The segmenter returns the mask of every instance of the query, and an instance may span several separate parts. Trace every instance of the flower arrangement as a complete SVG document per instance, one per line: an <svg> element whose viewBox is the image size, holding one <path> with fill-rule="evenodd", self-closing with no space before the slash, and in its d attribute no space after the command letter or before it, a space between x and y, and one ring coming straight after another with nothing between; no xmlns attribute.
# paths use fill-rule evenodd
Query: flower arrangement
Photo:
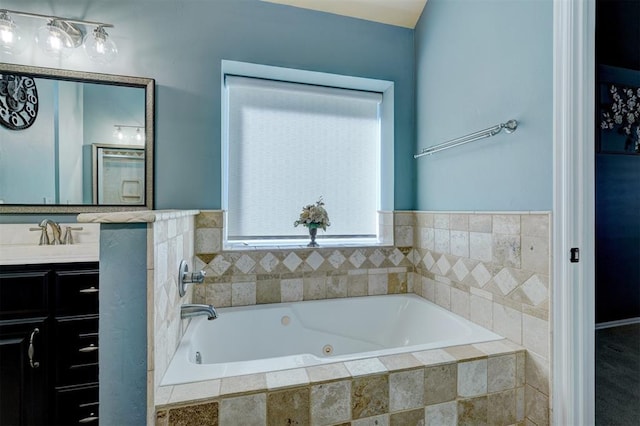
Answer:
<svg viewBox="0 0 640 426"><path fill-rule="evenodd" d="M315 203L304 206L300 215L299 219L294 222L294 226L302 225L309 228L321 228L326 232L326 227L330 225L328 214L324 207L322 196Z"/></svg>
<svg viewBox="0 0 640 426"><path fill-rule="evenodd" d="M609 92L613 101L610 105L609 111L603 112L600 127L604 130L612 130L617 129L619 133L626 135L626 139L625 150L629 150L633 152L640 153L640 88L616 87L615 85L611 85Z"/></svg>

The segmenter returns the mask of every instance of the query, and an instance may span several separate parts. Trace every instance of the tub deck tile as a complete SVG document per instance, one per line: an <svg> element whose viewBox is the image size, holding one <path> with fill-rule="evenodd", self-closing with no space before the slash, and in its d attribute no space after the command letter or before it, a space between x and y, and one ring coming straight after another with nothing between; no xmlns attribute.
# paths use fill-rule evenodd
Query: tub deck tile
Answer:
<svg viewBox="0 0 640 426"><path fill-rule="evenodd" d="M467 360L467 361L480 358L486 358L487 354L477 349L471 345L463 345L459 346L454 346L443 349L457 360Z"/></svg>
<svg viewBox="0 0 640 426"><path fill-rule="evenodd" d="M263 391L267 387L266 374L264 373L258 373L249 375L225 377L221 381L221 386L220 391L222 395L227 395L241 393L246 393L258 391Z"/></svg>
<svg viewBox="0 0 640 426"><path fill-rule="evenodd" d="M363 376L382 373L388 371L382 362L377 358L366 358L368 359L363 359L345 362L344 364L353 377Z"/></svg>
<svg viewBox="0 0 640 426"><path fill-rule="evenodd" d="M266 382L268 390L289 387L308 385L310 382L306 371L303 367L302 368L294 369L271 372L266 374Z"/></svg>
<svg viewBox="0 0 640 426"><path fill-rule="evenodd" d="M215 398L220 395L220 380L217 379L205 381L183 384L173 386L173 390L169 399L169 404L179 403L189 401L203 400Z"/></svg>
<svg viewBox="0 0 640 426"><path fill-rule="evenodd" d="M351 375L343 363L336 363L332 364L327 364L308 367L306 368L308 377L312 383L318 383L337 380L343 379L352 377Z"/></svg>
<svg viewBox="0 0 640 426"><path fill-rule="evenodd" d="M412 353L415 358L419 360L422 364L426 366L430 366L449 363L455 362L456 360L452 355L441 349L435 349L431 350L423 351Z"/></svg>
<svg viewBox="0 0 640 426"><path fill-rule="evenodd" d="M409 353L404 353L402 354L397 354L380 357L379 359L382 363L389 371L410 369L423 366L423 364L415 357Z"/></svg>
<svg viewBox="0 0 640 426"><path fill-rule="evenodd" d="M497 340L499 341L494 341L478 343L472 345L473 347L490 356L493 355L500 354L500 355L512 352L515 352L519 350L523 350L525 348L516 349L515 345L507 345L505 340Z"/></svg>

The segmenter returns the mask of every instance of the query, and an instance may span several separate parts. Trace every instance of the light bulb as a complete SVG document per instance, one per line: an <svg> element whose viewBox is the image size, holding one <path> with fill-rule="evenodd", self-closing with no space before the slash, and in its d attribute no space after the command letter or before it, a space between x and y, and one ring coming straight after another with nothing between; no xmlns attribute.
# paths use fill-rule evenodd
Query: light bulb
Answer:
<svg viewBox="0 0 640 426"><path fill-rule="evenodd" d="M115 135L118 140L122 140L124 136L122 131L121 127L117 127L115 133Z"/></svg>
<svg viewBox="0 0 640 426"><path fill-rule="evenodd" d="M22 53L24 46L24 40L18 27L6 11L2 11L0 14L0 52L11 55L16 55Z"/></svg>
<svg viewBox="0 0 640 426"><path fill-rule="evenodd" d="M92 35L87 34L85 38L84 45L85 52L90 60L101 64L105 64L113 61L117 55L118 52L116 44L112 40L102 26L98 26L93 32Z"/></svg>
<svg viewBox="0 0 640 426"><path fill-rule="evenodd" d="M36 37L36 42L39 48L48 56L56 58L68 58L73 52L75 47L79 47L78 36L82 39L80 31L74 26L64 21L56 20L52 20L47 24L39 28Z"/></svg>
<svg viewBox="0 0 640 426"><path fill-rule="evenodd" d="M136 135L136 140L138 141L142 141L143 139L142 132L141 134L140 128L137 128Z"/></svg>

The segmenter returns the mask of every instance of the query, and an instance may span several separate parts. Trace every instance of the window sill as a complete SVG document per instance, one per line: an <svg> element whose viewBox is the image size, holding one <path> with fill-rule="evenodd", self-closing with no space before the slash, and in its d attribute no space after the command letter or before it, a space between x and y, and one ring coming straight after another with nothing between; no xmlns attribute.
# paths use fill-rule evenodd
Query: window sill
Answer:
<svg viewBox="0 0 640 426"><path fill-rule="evenodd" d="M243 241L225 242L223 247L224 251L255 251L278 250L330 249L331 248L356 248L379 247L392 247L393 243L383 242L374 238L352 239L326 239L317 239L318 247L307 247L308 240L251 240Z"/></svg>

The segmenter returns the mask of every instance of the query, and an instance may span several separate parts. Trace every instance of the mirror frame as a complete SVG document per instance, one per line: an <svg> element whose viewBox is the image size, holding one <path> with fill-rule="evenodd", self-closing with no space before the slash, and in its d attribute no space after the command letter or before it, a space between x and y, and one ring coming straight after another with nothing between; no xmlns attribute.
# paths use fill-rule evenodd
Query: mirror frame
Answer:
<svg viewBox="0 0 640 426"><path fill-rule="evenodd" d="M142 210L153 210L154 206L153 190L154 184L154 151L155 131L154 127L155 99L155 80L151 78L126 76L30 66L5 63L0 63L0 73L20 74L43 78L92 83L111 84L121 86L144 88L145 92L145 201L143 205L109 205L87 204L60 205L48 204L0 204L0 213L16 213L20 214L45 213L55 213L68 214L92 212L108 212Z"/></svg>

